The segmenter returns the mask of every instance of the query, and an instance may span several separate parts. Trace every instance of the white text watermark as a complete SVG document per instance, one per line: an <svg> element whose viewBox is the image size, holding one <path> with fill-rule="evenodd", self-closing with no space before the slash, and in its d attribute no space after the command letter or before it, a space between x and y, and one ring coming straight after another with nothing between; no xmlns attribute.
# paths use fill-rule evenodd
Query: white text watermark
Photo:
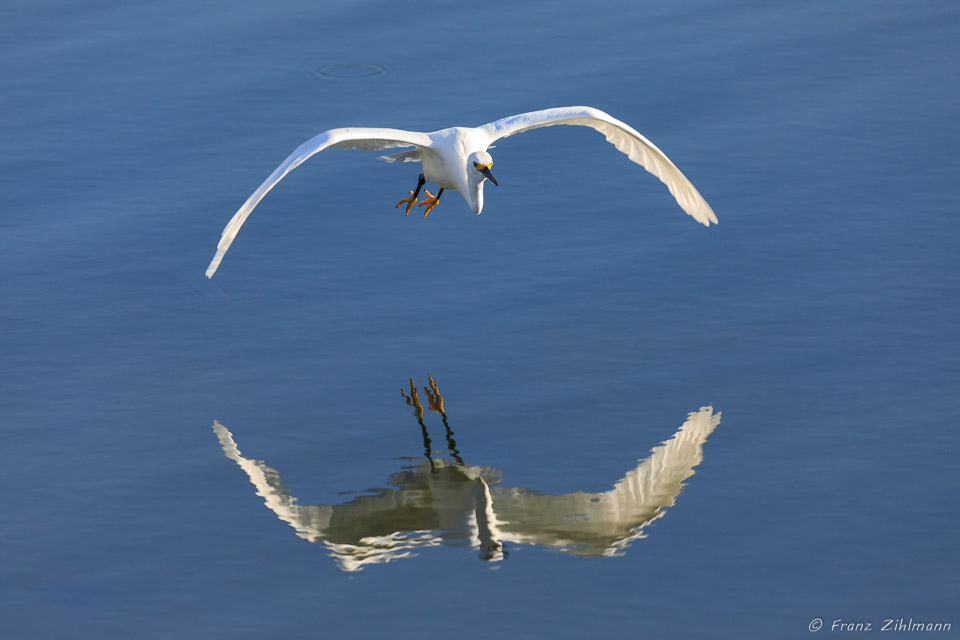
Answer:
<svg viewBox="0 0 960 640"><path fill-rule="evenodd" d="M847 632L891 631L896 632L948 632L952 630L952 622L937 620L922 620L911 618L886 618L878 620L847 620L838 618L826 622L820 617L812 619L808 626L809 632L816 632L821 630Z"/></svg>

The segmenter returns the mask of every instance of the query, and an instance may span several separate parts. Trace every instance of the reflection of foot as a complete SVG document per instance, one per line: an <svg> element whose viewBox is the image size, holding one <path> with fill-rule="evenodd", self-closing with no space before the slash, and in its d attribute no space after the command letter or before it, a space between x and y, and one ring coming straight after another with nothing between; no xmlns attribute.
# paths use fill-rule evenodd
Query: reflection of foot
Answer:
<svg viewBox="0 0 960 640"><path fill-rule="evenodd" d="M403 389L401 389L401 395L405 398L406 404L414 407L414 414L418 419L423 417L423 409L418 397L418 390L414 383L412 377L410 380L410 397L407 396Z"/></svg>
<svg viewBox="0 0 960 640"><path fill-rule="evenodd" d="M428 398L428 408L433 411L444 414L443 398L438 389L436 381L428 375L429 387L424 388Z"/></svg>
<svg viewBox="0 0 960 640"><path fill-rule="evenodd" d="M432 208L438 204L440 196L443 190L441 189L436 196L430 194L429 190L425 189L424 192L428 197L418 203L420 207L421 206L427 205L424 211L424 217L426 217Z"/></svg>
<svg viewBox="0 0 960 640"><path fill-rule="evenodd" d="M416 197L413 190L409 190L409 197L401 199L395 206L397 209L402 203L407 203L405 211L405 215L409 216L409 212L413 205L416 201Z"/></svg>

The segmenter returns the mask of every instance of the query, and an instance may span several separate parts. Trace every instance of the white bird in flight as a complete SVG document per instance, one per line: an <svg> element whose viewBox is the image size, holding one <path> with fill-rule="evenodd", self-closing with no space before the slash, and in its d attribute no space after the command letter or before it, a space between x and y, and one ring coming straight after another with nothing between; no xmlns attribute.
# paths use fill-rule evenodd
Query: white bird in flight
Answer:
<svg viewBox="0 0 960 640"><path fill-rule="evenodd" d="M216 252L206 271L206 276L211 279L244 222L263 197L287 174L312 156L329 147L375 150L407 147L411 149L379 158L388 162L422 162L423 171L419 176L416 188L397 203L396 208L405 203L407 216L427 179L440 187L435 196L425 189L426 198L418 203L425 207L424 218L435 205L445 189L458 190L474 213L480 214L483 206L483 185L486 179L499 186L491 171L493 160L487 150L499 139L541 127L556 125L573 125L593 127L620 151L663 182L683 210L705 226L718 222L712 209L692 184L663 152L633 128L598 109L584 106L547 109L515 115L477 127L452 127L428 133L385 128L339 128L326 131L303 143L288 156L244 203L225 227Z"/></svg>

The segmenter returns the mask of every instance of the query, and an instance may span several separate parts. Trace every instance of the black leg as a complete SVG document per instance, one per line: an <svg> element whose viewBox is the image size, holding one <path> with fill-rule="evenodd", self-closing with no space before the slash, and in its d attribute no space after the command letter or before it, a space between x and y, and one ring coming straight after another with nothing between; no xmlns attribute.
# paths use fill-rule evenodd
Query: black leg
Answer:
<svg viewBox="0 0 960 640"><path fill-rule="evenodd" d="M418 182L415 190L413 194L413 198L416 199L420 192L426 181L424 174L420 173L418 177Z"/></svg>
<svg viewBox="0 0 960 640"><path fill-rule="evenodd" d="M452 456L460 466L464 466L464 463L458 451L453 432L448 423L447 418L445 413L441 413L443 423L446 430L446 437L448 449L451 452Z"/></svg>
<svg viewBox="0 0 960 640"><path fill-rule="evenodd" d="M409 215L410 210L415 203L420 192L426 181L424 174L420 173L418 177L418 182L415 191L411 191L409 196L398 201L395 208L400 206L402 204L406 204L405 215Z"/></svg>

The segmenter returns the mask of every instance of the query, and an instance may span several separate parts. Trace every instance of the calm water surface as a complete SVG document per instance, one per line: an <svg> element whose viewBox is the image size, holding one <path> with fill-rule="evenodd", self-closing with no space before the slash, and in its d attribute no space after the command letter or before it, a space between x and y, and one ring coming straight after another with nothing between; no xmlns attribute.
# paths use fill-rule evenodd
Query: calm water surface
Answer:
<svg viewBox="0 0 960 640"><path fill-rule="evenodd" d="M960 625L958 471L960 269L956 166L960 8L954 2L738 3L602 3L587 13L579 3L457 5L336 2L210 3L41 2L9 2L0 21L0 298L0 463L6 503L1 516L0 624L3 637L420 637L431 630L461 637L808 637L811 619L881 622L901 617ZM295 146L323 129L351 125L427 129L483 123L521 111L572 104L592 104L635 126L671 156L715 208L721 225L705 229L683 214L662 185L585 128L549 128L501 141L493 152L500 189L487 188L484 215L474 216L453 193L425 219L392 207L416 182L417 165L387 165L362 152L330 150L297 169L257 209L211 282L202 276L224 224L244 199Z"/></svg>

